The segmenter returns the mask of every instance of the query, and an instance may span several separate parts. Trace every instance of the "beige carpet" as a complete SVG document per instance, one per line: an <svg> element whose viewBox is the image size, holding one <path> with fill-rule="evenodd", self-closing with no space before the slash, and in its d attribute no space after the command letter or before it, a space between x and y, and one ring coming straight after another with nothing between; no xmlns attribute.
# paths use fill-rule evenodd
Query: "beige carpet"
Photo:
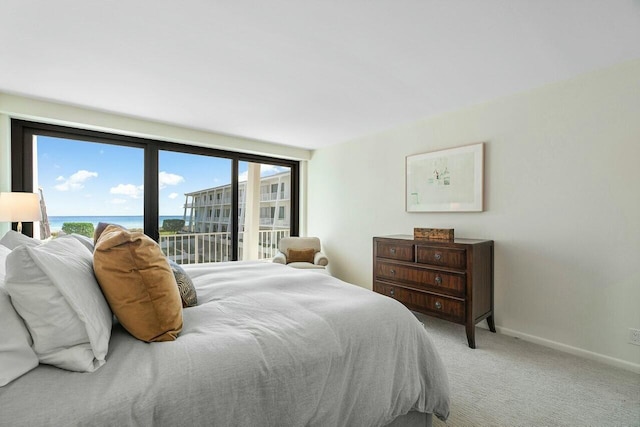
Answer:
<svg viewBox="0 0 640 427"><path fill-rule="evenodd" d="M434 427L449 426L598 426L640 426L640 374L596 362L499 334L494 334L482 328L476 328L476 350L468 349L463 326L450 323L415 313L417 317L424 323L439 351L448 372L451 389L451 414L446 424L434 418Z"/></svg>

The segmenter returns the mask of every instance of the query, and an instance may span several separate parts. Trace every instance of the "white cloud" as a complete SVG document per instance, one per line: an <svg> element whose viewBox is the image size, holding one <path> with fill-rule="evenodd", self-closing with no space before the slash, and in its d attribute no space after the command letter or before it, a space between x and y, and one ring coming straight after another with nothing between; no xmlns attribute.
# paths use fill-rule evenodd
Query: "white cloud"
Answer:
<svg viewBox="0 0 640 427"><path fill-rule="evenodd" d="M278 173L287 171L289 169L286 167L278 166L266 164L261 164L260 171L260 176L263 177L274 175ZM239 174L238 178L239 182L247 181L248 177L248 170Z"/></svg>
<svg viewBox="0 0 640 427"><path fill-rule="evenodd" d="M110 189L110 193L113 194L124 195L136 199L141 197L143 192L144 186L142 185L137 186L133 184L118 184L117 186Z"/></svg>
<svg viewBox="0 0 640 427"><path fill-rule="evenodd" d="M60 176L55 180L61 183L57 185L56 184L55 188L60 191L75 191L84 188L84 184L83 183L89 179L97 177L99 173L85 170L79 170L67 179L62 176Z"/></svg>
<svg viewBox="0 0 640 427"><path fill-rule="evenodd" d="M169 200L170 199L176 199L174 198L178 197L179 194L174 192L168 195Z"/></svg>
<svg viewBox="0 0 640 427"><path fill-rule="evenodd" d="M161 171L159 174L159 188L162 189L169 185L176 185L185 181L184 177L179 175Z"/></svg>
<svg viewBox="0 0 640 427"><path fill-rule="evenodd" d="M126 201L125 199L115 198L111 200L112 205L113 204L121 204L126 203Z"/></svg>
<svg viewBox="0 0 640 427"><path fill-rule="evenodd" d="M266 164L262 164L261 167L261 177L273 175L288 170L288 168L286 167L272 165Z"/></svg>

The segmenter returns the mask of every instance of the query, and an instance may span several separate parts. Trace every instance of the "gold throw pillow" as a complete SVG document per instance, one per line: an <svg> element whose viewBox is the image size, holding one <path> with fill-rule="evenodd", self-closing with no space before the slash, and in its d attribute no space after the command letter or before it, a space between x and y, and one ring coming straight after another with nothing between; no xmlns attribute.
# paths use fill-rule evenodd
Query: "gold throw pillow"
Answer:
<svg viewBox="0 0 640 427"><path fill-rule="evenodd" d="M175 278L167 260L157 243L141 232L131 232L117 226L109 225L103 231L96 244L94 254L94 272L112 311L126 330L136 338L147 342L175 340L182 328L183 323L182 312L182 302Z"/></svg>
<svg viewBox="0 0 640 427"><path fill-rule="evenodd" d="M288 249L287 258L287 263L300 262L305 262L314 263L315 249L311 248L306 248L298 250L292 249Z"/></svg>

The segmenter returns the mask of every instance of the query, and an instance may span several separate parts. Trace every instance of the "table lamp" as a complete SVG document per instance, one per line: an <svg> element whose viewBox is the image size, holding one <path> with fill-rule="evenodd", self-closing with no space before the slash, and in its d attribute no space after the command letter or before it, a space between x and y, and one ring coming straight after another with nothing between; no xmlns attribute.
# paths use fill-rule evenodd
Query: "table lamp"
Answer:
<svg viewBox="0 0 640 427"><path fill-rule="evenodd" d="M0 221L18 222L17 231L22 233L22 221L29 222L41 220L41 211L40 207L39 196L34 193L12 192L0 192Z"/></svg>

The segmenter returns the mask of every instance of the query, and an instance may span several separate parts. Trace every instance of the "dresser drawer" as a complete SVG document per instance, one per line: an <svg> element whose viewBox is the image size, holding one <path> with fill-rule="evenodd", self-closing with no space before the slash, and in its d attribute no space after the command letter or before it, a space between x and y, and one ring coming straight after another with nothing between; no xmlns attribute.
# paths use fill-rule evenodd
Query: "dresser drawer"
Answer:
<svg viewBox="0 0 640 427"><path fill-rule="evenodd" d="M381 260L377 260L376 265L376 279L398 282L415 287L464 298L466 281L464 272L459 274L418 267L407 266Z"/></svg>
<svg viewBox="0 0 640 427"><path fill-rule="evenodd" d="M387 285L382 283L374 282L374 291L398 300L409 308L417 311L426 312L430 314L460 323L464 323L465 319L465 306L464 301L420 291L407 289L400 286Z"/></svg>
<svg viewBox="0 0 640 427"><path fill-rule="evenodd" d="M417 263L448 267L458 269L466 269L466 249L450 248L445 248L436 246L420 245L416 245L416 259Z"/></svg>
<svg viewBox="0 0 640 427"><path fill-rule="evenodd" d="M391 242L385 242L377 241L376 244L377 256L379 257L398 260L413 262L414 260L414 244L406 244Z"/></svg>

